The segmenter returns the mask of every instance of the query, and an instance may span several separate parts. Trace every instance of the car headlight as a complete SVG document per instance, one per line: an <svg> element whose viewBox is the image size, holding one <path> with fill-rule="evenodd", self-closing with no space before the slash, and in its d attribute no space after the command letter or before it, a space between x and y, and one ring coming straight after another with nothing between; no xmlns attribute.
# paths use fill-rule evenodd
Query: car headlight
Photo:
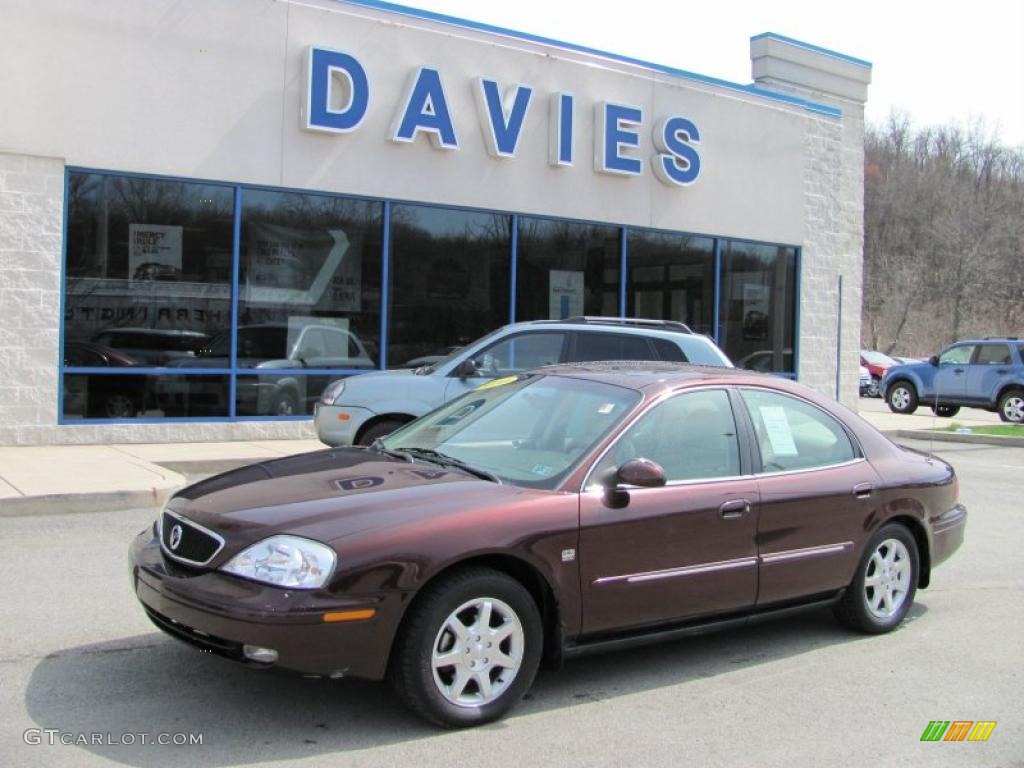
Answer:
<svg viewBox="0 0 1024 768"><path fill-rule="evenodd" d="M328 405L334 404L335 400L340 396L344 389L345 384L344 380L337 380L328 385L323 391L319 401Z"/></svg>
<svg viewBox="0 0 1024 768"><path fill-rule="evenodd" d="M236 555L220 569L225 572L253 580L277 586L301 589L314 589L323 586L333 572L337 556L331 548L321 543L300 537L284 535L270 537L251 546Z"/></svg>

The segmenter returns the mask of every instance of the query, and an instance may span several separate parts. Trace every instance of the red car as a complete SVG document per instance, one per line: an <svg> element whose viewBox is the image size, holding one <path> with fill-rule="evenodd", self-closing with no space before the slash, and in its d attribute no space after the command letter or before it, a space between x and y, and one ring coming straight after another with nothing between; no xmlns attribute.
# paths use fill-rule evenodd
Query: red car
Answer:
<svg viewBox="0 0 1024 768"><path fill-rule="evenodd" d="M257 666L278 666L308 675L389 679L401 699L421 716L444 726L478 725L502 716L527 692L540 662L728 627L813 606L831 605L840 622L858 631L881 634L898 626L935 568L961 545L966 519L952 468L941 460L898 447L853 413L802 385L746 370L664 363L617 363L557 366L489 382L366 447L330 449L250 466L196 483L172 497L154 525L137 536L131 549L133 587L148 616L164 632L209 652Z"/></svg>
<svg viewBox="0 0 1024 768"><path fill-rule="evenodd" d="M860 355L860 364L869 370L871 377L871 383L866 392L869 397L881 397L880 383L889 367L901 364L899 362L885 354L877 351L861 350Z"/></svg>

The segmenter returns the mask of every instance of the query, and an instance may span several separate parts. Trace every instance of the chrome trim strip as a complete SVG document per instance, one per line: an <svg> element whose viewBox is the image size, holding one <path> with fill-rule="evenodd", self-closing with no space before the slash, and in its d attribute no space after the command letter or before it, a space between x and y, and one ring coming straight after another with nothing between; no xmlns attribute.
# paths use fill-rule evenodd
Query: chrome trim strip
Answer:
<svg viewBox="0 0 1024 768"><path fill-rule="evenodd" d="M601 586L620 582L633 583L640 583L684 576L697 575L725 570L753 566L757 566L757 557L744 557L735 559L656 571L598 578L592 582L594 586Z"/></svg>
<svg viewBox="0 0 1024 768"><path fill-rule="evenodd" d="M775 552L760 556L761 564L768 564L838 554L853 550L853 541L847 541L841 543Z"/></svg>
<svg viewBox="0 0 1024 768"><path fill-rule="evenodd" d="M867 461L865 457L861 456L853 459L838 463L832 464L819 465L811 467L790 470L774 471L763 471L754 475L755 478L779 477L783 476L807 473L850 466Z"/></svg>
<svg viewBox="0 0 1024 768"><path fill-rule="evenodd" d="M194 566L204 566L211 562L220 552L223 548L225 544L225 539L215 532L177 513L164 509L160 517L161 521L159 541L161 549L167 556L175 560ZM218 547L209 558L204 561L196 561L182 557L173 553L164 545L163 538L163 529L162 522L163 514L166 514L177 520L201 531L219 542Z"/></svg>

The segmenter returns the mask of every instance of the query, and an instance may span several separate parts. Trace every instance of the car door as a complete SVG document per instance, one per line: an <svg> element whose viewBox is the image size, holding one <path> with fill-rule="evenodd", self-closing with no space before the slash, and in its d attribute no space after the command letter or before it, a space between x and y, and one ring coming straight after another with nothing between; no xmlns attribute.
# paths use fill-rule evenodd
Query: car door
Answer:
<svg viewBox="0 0 1024 768"><path fill-rule="evenodd" d="M533 368L565 361L566 349L569 334L564 331L547 331L521 333L505 337L471 354L468 358L474 362L477 375L464 378L458 376L457 371L453 371L445 390L445 402L494 379L514 375Z"/></svg>
<svg viewBox="0 0 1024 768"><path fill-rule="evenodd" d="M757 560L755 539L758 502L757 481L746 472L749 460L741 455L732 400L724 387L676 394L651 407L615 441L589 474L588 486L581 495L579 560L583 611L583 632L590 634L752 607L756 597ZM664 466L668 484L658 488L627 488L628 504L616 507L598 479L632 458L647 458Z"/></svg>
<svg viewBox="0 0 1024 768"><path fill-rule="evenodd" d="M965 397L965 401L981 404L993 403L1002 386L1011 379L1012 358L1010 346L1005 343L984 343L977 346L974 356L968 367Z"/></svg>
<svg viewBox="0 0 1024 768"><path fill-rule="evenodd" d="M867 519L874 511L880 479L843 426L829 414L811 403L787 394L755 388L742 388L740 392L755 438L755 460L760 463L757 481L760 500L757 533L759 568L757 605L762 606L843 588L850 582L865 532Z"/></svg>
<svg viewBox="0 0 1024 768"><path fill-rule="evenodd" d="M957 344L943 351L939 357L938 366L934 380L934 391L933 395L943 402L962 402L966 396L969 364L975 350L975 344Z"/></svg>

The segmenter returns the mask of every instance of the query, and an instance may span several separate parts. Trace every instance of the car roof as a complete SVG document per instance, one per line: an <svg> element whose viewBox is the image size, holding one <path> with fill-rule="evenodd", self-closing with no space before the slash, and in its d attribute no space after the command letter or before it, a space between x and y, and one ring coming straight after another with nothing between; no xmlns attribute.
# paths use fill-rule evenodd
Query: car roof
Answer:
<svg viewBox="0 0 1024 768"><path fill-rule="evenodd" d="M547 319L524 321L513 324L515 329L534 328L541 326L554 326L575 330L611 330L638 333L649 335L652 331L675 335L682 334L689 336L697 335L685 324L678 321L657 319L592 316L577 316L564 319Z"/></svg>
<svg viewBox="0 0 1024 768"><path fill-rule="evenodd" d="M683 384L722 383L764 383L781 384L784 389L788 381L773 375L744 369L686 363L625 360L615 361L600 361L558 364L535 369L538 373L597 381L643 391L673 389Z"/></svg>

